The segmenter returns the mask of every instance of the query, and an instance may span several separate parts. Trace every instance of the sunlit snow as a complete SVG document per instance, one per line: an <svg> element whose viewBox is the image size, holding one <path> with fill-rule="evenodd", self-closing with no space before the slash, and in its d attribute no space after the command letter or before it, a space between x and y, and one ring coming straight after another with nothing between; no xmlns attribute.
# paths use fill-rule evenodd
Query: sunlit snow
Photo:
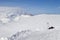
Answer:
<svg viewBox="0 0 60 40"><path fill-rule="evenodd" d="M1 13L0 13L0 40L60 40L60 15L54 15L52 14L52 15L51 14L39 14L39 15L31 16L31 15L28 15L26 14L25 16L24 14L21 14L22 12L21 12L20 8L13 8L13 7L11 8L11 7L0 7L1 10L0 11ZM54 29L47 29L52 26L54 27ZM31 31L27 31L27 30L31 30ZM17 34L19 34L18 36ZM11 39L12 37L13 39ZM17 35L17 38L16 35ZM13 36L13 35L15 35ZM3 13L3 14L2 13ZM5 14L4 14L5 13ZM14 37L15 36L15 37Z"/></svg>

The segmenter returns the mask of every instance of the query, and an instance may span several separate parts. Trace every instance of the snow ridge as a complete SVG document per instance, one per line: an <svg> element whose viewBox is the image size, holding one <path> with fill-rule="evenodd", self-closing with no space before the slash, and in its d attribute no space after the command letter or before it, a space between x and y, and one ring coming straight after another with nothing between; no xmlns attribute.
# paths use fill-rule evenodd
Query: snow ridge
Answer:
<svg viewBox="0 0 60 40"><path fill-rule="evenodd" d="M10 37L8 40L23 40L27 38L29 34L30 36L31 32L30 30L23 30L25 31L18 32Z"/></svg>

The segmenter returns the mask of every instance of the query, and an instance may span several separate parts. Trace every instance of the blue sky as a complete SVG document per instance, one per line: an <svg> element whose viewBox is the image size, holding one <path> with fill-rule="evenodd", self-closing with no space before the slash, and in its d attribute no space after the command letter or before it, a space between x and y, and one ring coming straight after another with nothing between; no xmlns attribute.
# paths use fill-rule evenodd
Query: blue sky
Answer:
<svg viewBox="0 0 60 40"><path fill-rule="evenodd" d="M0 6L7 6L16 7L20 7L26 9L27 12L34 14L43 14L41 13L48 14L60 14L60 0L0 0Z"/></svg>

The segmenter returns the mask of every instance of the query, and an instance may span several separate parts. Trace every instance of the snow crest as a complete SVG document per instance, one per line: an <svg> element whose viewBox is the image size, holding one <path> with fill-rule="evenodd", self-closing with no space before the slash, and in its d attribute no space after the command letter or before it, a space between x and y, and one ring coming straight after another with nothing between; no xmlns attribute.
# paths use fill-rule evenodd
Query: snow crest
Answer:
<svg viewBox="0 0 60 40"><path fill-rule="evenodd" d="M10 37L9 40L25 40L31 33L31 31L30 30L26 30L24 31L18 32Z"/></svg>

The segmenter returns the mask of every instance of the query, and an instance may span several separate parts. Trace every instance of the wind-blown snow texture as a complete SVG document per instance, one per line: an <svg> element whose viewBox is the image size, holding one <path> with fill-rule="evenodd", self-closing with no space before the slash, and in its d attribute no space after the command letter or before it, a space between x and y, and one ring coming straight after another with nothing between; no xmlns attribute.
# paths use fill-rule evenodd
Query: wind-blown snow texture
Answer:
<svg viewBox="0 0 60 40"><path fill-rule="evenodd" d="M19 8L14 9L16 8L10 8L12 7L8 8L10 7L6 8L2 7L2 10L0 10L1 14L0 12L0 40L6 40L10 39L8 40L60 40L60 15L52 15L42 14L33 16L29 15L21 15L22 11L21 13ZM53 29L49 29L51 30L47 29L50 27L52 26L55 28ZM8 11L5 10L9 9L8 10ZM1 8L0 7L0 9L1 9ZM5 14L4 15L4 13L5 13ZM31 30L31 31L30 32L30 30ZM16 34L15 35L15 33L16 33ZM16 37L16 35L17 35L17 36ZM8 38L8 39L7 39L7 38Z"/></svg>

